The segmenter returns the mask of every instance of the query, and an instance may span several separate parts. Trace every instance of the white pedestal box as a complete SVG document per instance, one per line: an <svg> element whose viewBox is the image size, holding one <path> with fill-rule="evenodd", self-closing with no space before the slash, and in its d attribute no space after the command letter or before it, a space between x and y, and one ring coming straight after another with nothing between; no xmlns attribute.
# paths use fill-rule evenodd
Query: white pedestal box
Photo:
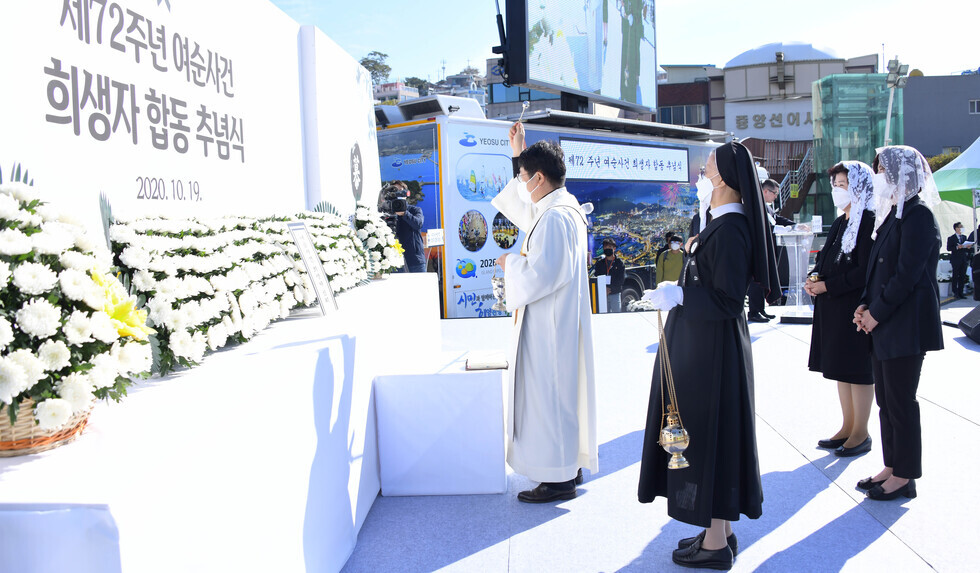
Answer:
<svg viewBox="0 0 980 573"><path fill-rule="evenodd" d="M382 496L481 494L504 493L507 489L504 450L503 387L506 373L505 369L425 375L381 376L375 379L375 392Z"/></svg>

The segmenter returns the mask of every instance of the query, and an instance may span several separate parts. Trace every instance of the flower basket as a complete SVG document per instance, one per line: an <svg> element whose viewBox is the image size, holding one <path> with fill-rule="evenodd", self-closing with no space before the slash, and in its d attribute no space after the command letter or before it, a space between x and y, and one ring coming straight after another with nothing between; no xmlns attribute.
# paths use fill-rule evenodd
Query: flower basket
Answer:
<svg viewBox="0 0 980 573"><path fill-rule="evenodd" d="M65 425L57 429L48 431L42 430L36 422L34 415L35 402L28 398L20 402L19 415L16 422L12 426L8 416L0 416L0 458L18 456L36 453L52 449L75 439L86 426L91 409L73 414Z"/></svg>

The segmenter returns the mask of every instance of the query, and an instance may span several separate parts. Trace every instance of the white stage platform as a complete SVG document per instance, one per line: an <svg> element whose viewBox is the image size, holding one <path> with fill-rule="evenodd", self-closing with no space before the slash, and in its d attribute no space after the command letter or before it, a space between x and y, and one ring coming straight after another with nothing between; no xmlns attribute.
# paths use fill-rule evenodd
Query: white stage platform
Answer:
<svg viewBox="0 0 980 573"><path fill-rule="evenodd" d="M971 572L980 570L980 557L972 550L976 529L975 485L967 478L980 470L975 452L980 448L980 347L954 328L944 327L946 349L926 356L919 392L924 438L924 471L915 500L880 502L866 500L853 484L879 470L882 464L876 406L871 416L872 452L856 458L838 458L815 443L838 430L840 422L835 383L806 370L811 326L775 322L750 325L755 362L758 435L765 500L761 519L735 522L741 548L733 571L912 571ZM505 495L380 497L371 510L345 572L597 572L683 571L669 559L677 539L695 534L698 529L668 520L664 500L644 506L636 502L637 478L657 331L655 312L595 316L596 358L600 473L587 477L576 500L554 504L529 505L516 502L516 492L535 485L510 472ZM508 319L442 321L445 351L490 350L504 348L511 329ZM943 319L955 323L978 303L964 300L943 307Z"/></svg>
<svg viewBox="0 0 980 573"><path fill-rule="evenodd" d="M138 384L121 404L98 404L86 432L75 442L43 454L0 459L0 571L40 573L222 571L338 571L353 550L356 536L380 488L372 380L379 375L433 372L441 345L436 278L434 274L396 275L338 295L339 312L320 318L318 310L305 310L271 326L247 343L206 357L202 366Z"/></svg>

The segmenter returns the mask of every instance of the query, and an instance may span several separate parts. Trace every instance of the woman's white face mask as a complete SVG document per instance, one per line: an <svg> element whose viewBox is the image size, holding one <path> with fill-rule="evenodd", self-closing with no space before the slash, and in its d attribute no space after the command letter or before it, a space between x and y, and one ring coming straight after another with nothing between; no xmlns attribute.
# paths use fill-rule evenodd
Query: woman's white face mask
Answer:
<svg viewBox="0 0 980 573"><path fill-rule="evenodd" d="M874 203L879 206L881 206L886 202L890 204L892 203L894 192L893 185L889 184L884 173L875 173L872 179L874 198Z"/></svg>
<svg viewBox="0 0 980 573"><path fill-rule="evenodd" d="M832 187L832 196L833 202L836 208L842 210L851 204L851 199L849 190L838 187Z"/></svg>
<svg viewBox="0 0 980 573"><path fill-rule="evenodd" d="M698 201L703 204L708 204L710 202L714 187L709 179L702 175L699 178L696 183L697 195Z"/></svg>

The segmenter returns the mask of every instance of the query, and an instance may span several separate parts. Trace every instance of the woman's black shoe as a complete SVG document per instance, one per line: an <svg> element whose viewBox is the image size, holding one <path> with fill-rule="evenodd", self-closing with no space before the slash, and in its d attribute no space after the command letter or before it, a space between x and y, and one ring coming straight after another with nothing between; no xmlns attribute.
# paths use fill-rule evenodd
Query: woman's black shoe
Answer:
<svg viewBox="0 0 980 573"><path fill-rule="evenodd" d="M706 533L705 529L696 536L682 539L678 543L678 549L683 549L691 546L696 542L700 543L703 542ZM727 543L733 554L733 558L738 556L738 541L733 531L731 535L727 536Z"/></svg>
<svg viewBox="0 0 980 573"><path fill-rule="evenodd" d="M848 438L843 438L839 439L823 439L818 441L818 447L828 449L836 449L844 444Z"/></svg>
<svg viewBox="0 0 980 573"><path fill-rule="evenodd" d="M917 495L916 488L914 479L910 479L905 485L889 493L885 493L880 483L865 493L867 497L874 500L892 500L902 496L913 500Z"/></svg>
<svg viewBox="0 0 980 573"><path fill-rule="evenodd" d="M763 316L759 312L748 313L748 322L764 323L768 323L770 319Z"/></svg>
<svg viewBox="0 0 980 573"><path fill-rule="evenodd" d="M835 455L839 457L851 457L863 454L869 452L872 446L872 440L869 435L860 445L851 448L847 448L842 445L835 450Z"/></svg>
<svg viewBox="0 0 980 573"><path fill-rule="evenodd" d="M886 480L875 481L872 476L859 481L856 486L859 489L866 491L870 490L886 481Z"/></svg>
<svg viewBox="0 0 980 573"><path fill-rule="evenodd" d="M684 567L695 568L707 568L719 570L730 570L734 562L734 556L730 547L725 546L718 550L707 550L702 548L702 543L699 539L691 545L685 548L674 550L672 557L673 562Z"/></svg>

